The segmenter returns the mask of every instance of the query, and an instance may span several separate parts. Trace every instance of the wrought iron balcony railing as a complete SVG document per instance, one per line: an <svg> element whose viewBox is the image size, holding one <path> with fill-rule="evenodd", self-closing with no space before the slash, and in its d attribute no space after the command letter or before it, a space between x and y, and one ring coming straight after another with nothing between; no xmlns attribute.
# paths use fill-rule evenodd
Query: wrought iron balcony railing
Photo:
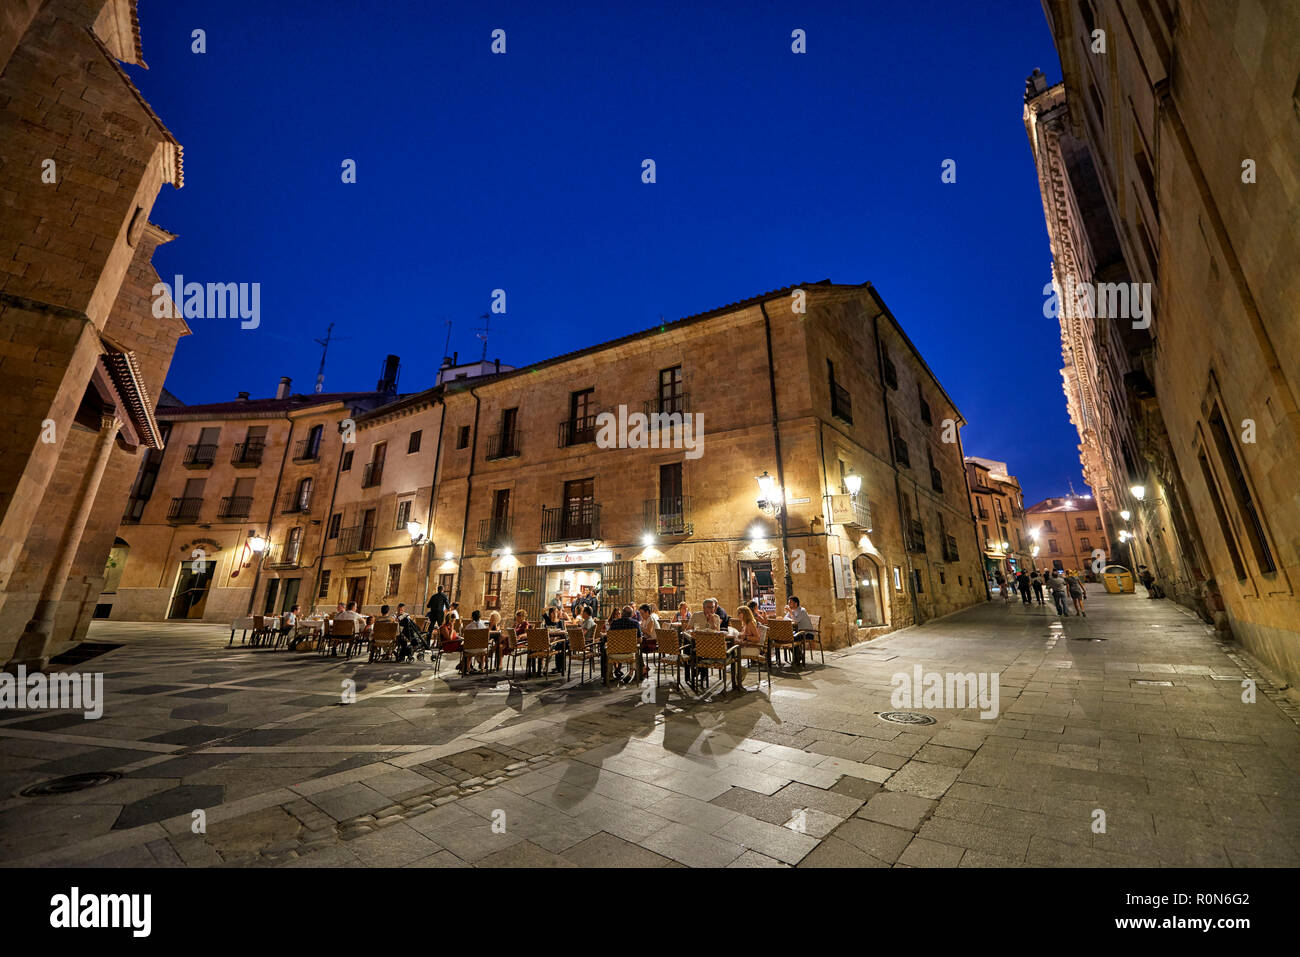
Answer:
<svg viewBox="0 0 1300 957"><path fill-rule="evenodd" d="M267 557L267 566L274 569L279 568L294 568L299 566L302 549L302 544L301 540L272 545Z"/></svg>
<svg viewBox="0 0 1300 957"><path fill-rule="evenodd" d="M922 553L926 552L926 546L924 528L922 521L917 519L911 519L908 524L906 537L907 539L907 551L914 553Z"/></svg>
<svg viewBox="0 0 1300 957"><path fill-rule="evenodd" d="M236 443L233 448L231 462L237 467L251 468L261 466L265 445L261 442L248 442L246 443Z"/></svg>
<svg viewBox="0 0 1300 957"><path fill-rule="evenodd" d="M646 530L664 536L689 535L693 534L693 524L691 520L691 507L690 498L686 496L664 496L644 501L644 522Z"/></svg>
<svg viewBox="0 0 1300 957"><path fill-rule="evenodd" d="M291 489L282 496L280 509L281 513L311 513L312 490L300 491Z"/></svg>
<svg viewBox="0 0 1300 957"><path fill-rule="evenodd" d="M488 518L481 519L479 524L478 547L485 552L512 546L512 529L513 521L511 516L493 516Z"/></svg>
<svg viewBox="0 0 1300 957"><path fill-rule="evenodd" d="M187 446L182 465L191 469L210 468L214 463L216 454L218 450L218 446L214 444L192 444Z"/></svg>
<svg viewBox="0 0 1300 957"><path fill-rule="evenodd" d="M594 442L596 437L596 425L597 413L585 416L565 419L559 423L559 448Z"/></svg>
<svg viewBox="0 0 1300 957"><path fill-rule="evenodd" d="M221 499L218 514L218 518L229 519L245 519L250 515L253 499L249 496L228 496Z"/></svg>
<svg viewBox="0 0 1300 957"><path fill-rule="evenodd" d="M197 522L203 501L201 497L178 497L172 498L167 517L169 522L178 523L190 523Z"/></svg>
<svg viewBox="0 0 1300 957"><path fill-rule="evenodd" d="M498 433L489 437L486 460L491 461L520 456L520 446L521 434L519 430L513 430Z"/></svg>
<svg viewBox="0 0 1300 957"><path fill-rule="evenodd" d="M600 538L599 521L601 505L594 503L585 503L554 508L543 508L542 514L541 543L546 544Z"/></svg>
<svg viewBox="0 0 1300 957"><path fill-rule="evenodd" d="M337 539L336 554L344 554L369 551L373 549L375 526L360 525L341 529Z"/></svg>
<svg viewBox="0 0 1300 957"><path fill-rule="evenodd" d="M293 457L293 461L298 464L309 462L318 461L320 456L320 445L319 441L313 442L309 439L302 439L296 443Z"/></svg>

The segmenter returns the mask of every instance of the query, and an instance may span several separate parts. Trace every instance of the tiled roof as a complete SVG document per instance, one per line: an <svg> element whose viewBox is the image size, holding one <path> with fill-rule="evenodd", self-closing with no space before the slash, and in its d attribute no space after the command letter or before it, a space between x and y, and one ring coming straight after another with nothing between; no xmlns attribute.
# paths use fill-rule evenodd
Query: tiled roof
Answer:
<svg viewBox="0 0 1300 957"><path fill-rule="evenodd" d="M157 411L158 417L167 421L194 419L204 419L250 417L265 417L312 407L337 403L348 404L355 401L380 398L380 392L344 392L303 395L293 395L285 399L238 399L231 401L198 405L160 406Z"/></svg>

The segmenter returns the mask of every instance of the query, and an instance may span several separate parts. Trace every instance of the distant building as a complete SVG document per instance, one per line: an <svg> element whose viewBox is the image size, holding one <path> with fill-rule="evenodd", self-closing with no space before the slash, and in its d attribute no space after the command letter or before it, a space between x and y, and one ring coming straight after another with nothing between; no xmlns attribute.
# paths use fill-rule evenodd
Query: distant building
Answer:
<svg viewBox="0 0 1300 957"><path fill-rule="evenodd" d="M1027 531L1022 491L1016 478L1009 474L1007 463L968 455L964 460L978 542L981 547L987 577L995 577L998 572L1008 576L1036 567L1032 541Z"/></svg>
<svg viewBox="0 0 1300 957"><path fill-rule="evenodd" d="M1091 496L1064 496L1046 499L1026 509L1025 518L1031 538L1037 547L1036 567L1049 570L1077 571L1089 580L1100 580L1097 570L1109 564L1123 564L1135 570L1128 560L1128 552L1121 553L1112 552L1098 507Z"/></svg>

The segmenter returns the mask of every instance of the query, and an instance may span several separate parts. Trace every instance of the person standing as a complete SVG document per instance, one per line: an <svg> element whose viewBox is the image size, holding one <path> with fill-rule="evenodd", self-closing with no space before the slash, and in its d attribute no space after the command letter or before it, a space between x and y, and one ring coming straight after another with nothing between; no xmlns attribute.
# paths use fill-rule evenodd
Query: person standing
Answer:
<svg viewBox="0 0 1300 957"><path fill-rule="evenodd" d="M432 625L431 630L439 626L443 623L449 604L449 600L442 585L438 585L436 593L429 600L427 607Z"/></svg>
<svg viewBox="0 0 1300 957"><path fill-rule="evenodd" d="M1021 570L1016 577L1017 586L1021 594L1023 604L1027 605L1031 604L1031 599L1030 594L1031 590L1030 579L1028 575L1025 571Z"/></svg>
<svg viewBox="0 0 1300 957"><path fill-rule="evenodd" d="M1036 568L1031 575L1031 585L1038 605L1044 605L1044 597L1043 592L1044 588L1042 578L1038 570Z"/></svg>

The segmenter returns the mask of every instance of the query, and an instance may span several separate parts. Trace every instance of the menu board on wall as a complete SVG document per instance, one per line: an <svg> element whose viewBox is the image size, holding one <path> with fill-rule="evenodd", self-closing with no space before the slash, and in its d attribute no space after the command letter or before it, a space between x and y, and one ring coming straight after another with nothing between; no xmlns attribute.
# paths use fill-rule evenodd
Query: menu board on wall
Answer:
<svg viewBox="0 0 1300 957"><path fill-rule="evenodd" d="M835 554L831 556L832 560L832 575L834 583L835 598L840 599L846 597L844 584L845 580L844 575L844 569L845 565L841 555Z"/></svg>

